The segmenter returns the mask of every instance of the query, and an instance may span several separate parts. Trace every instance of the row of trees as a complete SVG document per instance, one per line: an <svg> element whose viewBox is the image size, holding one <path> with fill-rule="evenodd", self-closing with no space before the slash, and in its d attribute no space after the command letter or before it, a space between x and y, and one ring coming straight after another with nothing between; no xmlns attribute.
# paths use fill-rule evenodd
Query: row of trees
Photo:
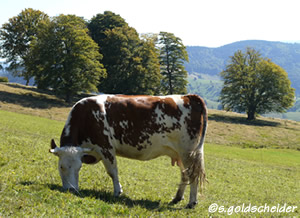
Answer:
<svg viewBox="0 0 300 218"><path fill-rule="evenodd" d="M56 92L63 95L68 102L71 96L79 92L99 91L104 93L143 94L179 94L186 93L187 73L183 65L189 58L180 38L176 37L172 33L162 32L158 34L145 34L140 37L136 30L128 25L122 17L109 11L97 15L88 22L81 18L73 15L62 15L51 18L41 11L30 9L26 9L17 16L10 19L8 23L4 24L0 32L1 45L0 50L1 56L5 58L9 64L10 71L16 75L24 77L28 81L33 77L38 87L44 89L52 88ZM256 114L271 112L282 112L294 104L294 92L286 72L280 67L262 56L255 49L248 48L246 52L238 51L231 57L229 63L221 74L224 84L221 92L220 99L224 109L247 113L249 120L255 119Z"/></svg>
<svg viewBox="0 0 300 218"><path fill-rule="evenodd" d="M183 66L184 61L188 61L187 53L181 39L171 33L163 32L139 36L136 30L128 25L123 18L109 11L96 15L89 22L74 15L60 15L52 18L39 10L25 9L2 26L0 33L0 54L9 64L9 70L16 76L21 76L28 82L32 77L39 88L46 89L51 88L56 92L63 95L68 102L73 94L80 92L93 92L133 94L163 94L186 93L187 73Z"/></svg>

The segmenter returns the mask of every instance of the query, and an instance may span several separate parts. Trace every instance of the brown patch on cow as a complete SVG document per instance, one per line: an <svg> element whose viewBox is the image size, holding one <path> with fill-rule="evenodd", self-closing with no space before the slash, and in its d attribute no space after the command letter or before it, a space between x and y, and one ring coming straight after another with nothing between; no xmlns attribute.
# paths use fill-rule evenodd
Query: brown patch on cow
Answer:
<svg viewBox="0 0 300 218"><path fill-rule="evenodd" d="M75 105L71 112L71 116L72 116L68 125L70 126L70 133L67 137L65 134L65 127L61 136L61 147L70 145L75 146L79 146L85 141L90 139L92 144L98 145L101 149L104 157L112 162L113 164L114 158L110 151L111 151L113 147L109 142L108 136L103 133L105 129L103 119L104 121L104 110L103 105L98 105L94 99L88 99L84 101ZM88 163L92 162L91 157L82 159ZM99 114L98 118L100 122L98 122L93 113L93 112Z"/></svg>
<svg viewBox="0 0 300 218"><path fill-rule="evenodd" d="M188 116L186 116L185 120L187 128L188 133L191 139L195 138L196 136L201 135L202 129L203 119L207 119L207 117L203 117L203 113L206 107L203 99L197 95L185 95L187 96L182 96L182 98L184 102L184 107L190 110Z"/></svg>
<svg viewBox="0 0 300 218"><path fill-rule="evenodd" d="M150 136L156 133L161 133L170 132L181 127L179 122L182 113L172 98L163 98L148 96L119 96L108 97L105 104L107 120L109 124L114 130L114 136L122 145L123 143L137 148L137 150L141 150L151 145ZM156 120L158 116L154 110L158 107L162 112L162 118L164 119L166 115L177 119L178 121L173 123L172 127L167 127L157 122ZM126 126L120 126L121 123L126 123Z"/></svg>
<svg viewBox="0 0 300 218"><path fill-rule="evenodd" d="M97 160L94 156L90 155L84 155L81 159L82 162L88 164L92 164L96 162Z"/></svg>
<svg viewBox="0 0 300 218"><path fill-rule="evenodd" d="M181 111L176 103L172 98L162 98L164 99L160 99L160 104L158 105L160 110L165 114L171 117L173 117L177 119L178 120L180 120L180 118L182 115L182 111Z"/></svg>

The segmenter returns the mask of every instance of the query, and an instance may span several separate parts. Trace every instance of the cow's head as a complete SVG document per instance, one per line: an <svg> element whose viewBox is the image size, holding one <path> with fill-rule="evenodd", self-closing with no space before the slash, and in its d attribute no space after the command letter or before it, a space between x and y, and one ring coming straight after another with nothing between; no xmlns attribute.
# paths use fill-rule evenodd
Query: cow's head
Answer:
<svg viewBox="0 0 300 218"><path fill-rule="evenodd" d="M52 138L51 143L51 149L48 151L59 157L58 169L61 177L63 188L63 189L73 191L77 191L78 193L78 187L79 171L82 165L82 160L81 160L84 155L90 153L92 149L86 148L77 147L73 146L57 147L54 140Z"/></svg>

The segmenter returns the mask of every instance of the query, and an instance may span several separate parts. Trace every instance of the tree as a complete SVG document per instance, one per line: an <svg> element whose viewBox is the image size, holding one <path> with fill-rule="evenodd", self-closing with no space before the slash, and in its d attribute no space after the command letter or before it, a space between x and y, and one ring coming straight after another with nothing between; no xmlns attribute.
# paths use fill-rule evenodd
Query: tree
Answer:
<svg viewBox="0 0 300 218"><path fill-rule="evenodd" d="M116 93L129 94L157 94L159 89L160 79L158 54L154 43L150 40L141 40L138 34L134 28L128 26L124 19L119 16L111 12L105 12L103 15L99 14L91 20L89 26L91 35L100 48L100 53L103 54L103 58L102 62L107 72L107 77L102 79L98 88L100 92L116 94Z"/></svg>
<svg viewBox="0 0 300 218"><path fill-rule="evenodd" d="M83 19L72 15L61 15L57 17L54 17L52 21L44 24L39 28L39 33L32 42L30 52L26 60L29 72L35 75L35 81L39 88L52 88L58 94L63 95L66 101L70 101L72 96L81 91L97 91L97 86L101 77L105 77L106 73L100 61L102 57L97 50L99 50L98 46L91 38L88 34L88 30Z"/></svg>
<svg viewBox="0 0 300 218"><path fill-rule="evenodd" d="M246 112L248 116L247 120L253 120L257 114L272 112L283 112L294 104L294 95L295 89L291 88L291 83L286 72L279 66L267 59L261 57L260 53L248 47L245 53L239 50L232 56L230 61L225 70L220 74L224 81L224 85L220 95L220 99L224 109L229 110L233 110L239 112Z"/></svg>
<svg viewBox="0 0 300 218"><path fill-rule="evenodd" d="M106 37L105 31L115 29L113 28L127 26L129 25L126 22L120 15L116 15L116 14L110 11L105 11L104 14L98 14L92 18L90 22L88 24L88 28L90 32L90 34L93 39L98 45L101 45ZM100 46L100 53L102 53L102 47Z"/></svg>
<svg viewBox="0 0 300 218"><path fill-rule="evenodd" d="M188 55L186 51L186 47L183 44L180 38L173 35L175 34L164 32L160 32L159 37L159 42L158 42L160 49L160 59L161 73L163 77L162 82L162 88L166 94L176 94L174 93L183 94L187 92L186 86L187 84L187 72L184 67L184 62L188 60Z"/></svg>
<svg viewBox="0 0 300 218"><path fill-rule="evenodd" d="M25 61L24 61L29 52L30 46L32 40L37 34L37 30L40 24L44 22L49 20L49 17L44 13L38 10L34 10L30 8L24 10L18 15L10 19L8 23L3 24L2 28L0 31L0 38L2 50L1 58L6 58L6 62L10 64L8 68L13 74L15 76L17 76L24 77L28 86L29 81L32 76L27 70Z"/></svg>
<svg viewBox="0 0 300 218"><path fill-rule="evenodd" d="M140 92L144 94L154 95L161 94L161 82L162 76L160 73L159 53L159 49L156 48L157 36L156 34L143 34L141 38L142 38L142 41L140 46L139 47L139 51L138 55L143 58L142 59L142 63L141 63L144 69L145 73L143 73L143 80L142 86L140 86L142 90Z"/></svg>

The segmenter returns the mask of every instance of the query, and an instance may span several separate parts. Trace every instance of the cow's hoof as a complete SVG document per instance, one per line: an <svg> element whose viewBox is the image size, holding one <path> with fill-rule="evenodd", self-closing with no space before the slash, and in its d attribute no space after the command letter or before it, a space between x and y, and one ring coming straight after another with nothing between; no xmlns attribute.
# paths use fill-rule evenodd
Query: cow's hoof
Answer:
<svg viewBox="0 0 300 218"><path fill-rule="evenodd" d="M196 201L197 202L192 202L187 205L186 208L187 209L192 209L196 207L194 206L196 206L198 202Z"/></svg>
<svg viewBox="0 0 300 218"><path fill-rule="evenodd" d="M114 197L119 197L123 192L122 188L121 190L117 191L119 192L114 192Z"/></svg>
<svg viewBox="0 0 300 218"><path fill-rule="evenodd" d="M172 205L176 204L182 200L184 199L184 197L178 198L176 197L168 204Z"/></svg>

